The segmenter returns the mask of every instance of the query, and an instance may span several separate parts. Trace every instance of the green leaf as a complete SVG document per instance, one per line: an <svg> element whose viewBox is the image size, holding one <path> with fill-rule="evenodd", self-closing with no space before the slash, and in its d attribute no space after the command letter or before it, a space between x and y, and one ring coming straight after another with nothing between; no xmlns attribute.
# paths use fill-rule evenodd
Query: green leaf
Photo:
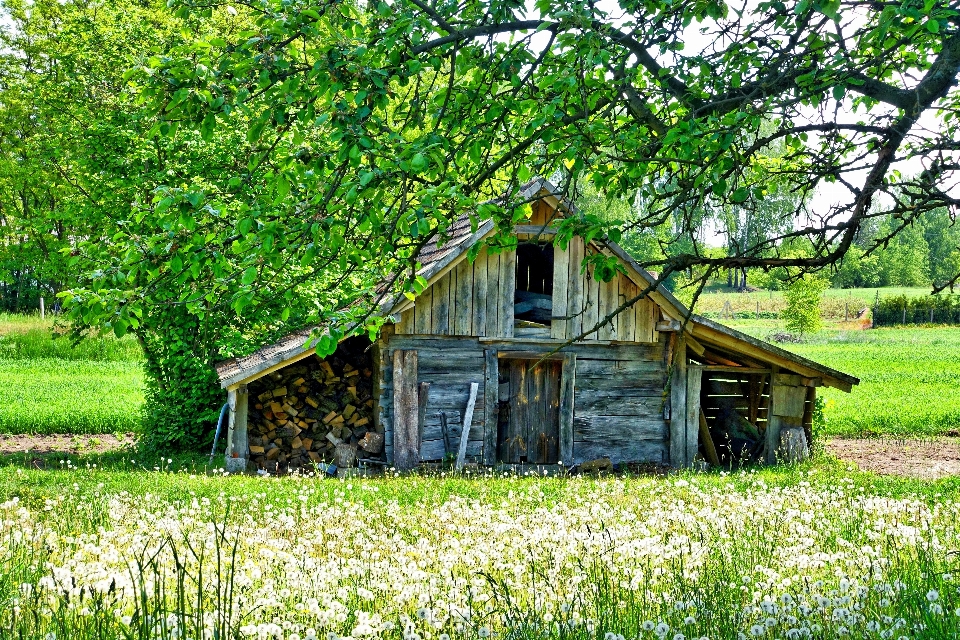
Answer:
<svg viewBox="0 0 960 640"><path fill-rule="evenodd" d="M938 33L940 29L938 21L934 19L928 19L925 25L927 30L931 33Z"/></svg>
<svg viewBox="0 0 960 640"><path fill-rule="evenodd" d="M833 87L832 93L834 98L838 101L842 100L844 98L846 91L845 87L841 85L838 85Z"/></svg>
<svg viewBox="0 0 960 640"><path fill-rule="evenodd" d="M289 193L290 189L290 184L286 177L281 175L276 182L276 196L273 203L275 206L281 203Z"/></svg>
<svg viewBox="0 0 960 640"><path fill-rule="evenodd" d="M421 173L426 169L428 165L428 161L426 157L421 153L417 153L413 158L411 162L411 167L414 172Z"/></svg>
<svg viewBox="0 0 960 640"><path fill-rule="evenodd" d="M126 333L129 325L127 321L121 318L119 318L113 321L113 331L117 338L122 338Z"/></svg>
<svg viewBox="0 0 960 640"><path fill-rule="evenodd" d="M241 282L243 286L249 286L256 280L257 276L257 271L256 267L252 266L244 270L241 278Z"/></svg>
<svg viewBox="0 0 960 640"><path fill-rule="evenodd" d="M746 201L749 195L748 189L744 187L740 187L734 191L731 195L731 200L735 203L741 203Z"/></svg>

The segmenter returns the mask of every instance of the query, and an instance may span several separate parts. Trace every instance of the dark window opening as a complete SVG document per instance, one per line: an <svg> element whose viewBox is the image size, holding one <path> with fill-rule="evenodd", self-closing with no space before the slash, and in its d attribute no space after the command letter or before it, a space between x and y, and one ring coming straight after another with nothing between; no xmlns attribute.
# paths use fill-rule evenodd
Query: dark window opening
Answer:
<svg viewBox="0 0 960 640"><path fill-rule="evenodd" d="M516 320L546 325L550 325L552 314L552 304L554 257L554 246L548 242L541 244L521 244L517 247L516 258L516 282L514 315Z"/></svg>

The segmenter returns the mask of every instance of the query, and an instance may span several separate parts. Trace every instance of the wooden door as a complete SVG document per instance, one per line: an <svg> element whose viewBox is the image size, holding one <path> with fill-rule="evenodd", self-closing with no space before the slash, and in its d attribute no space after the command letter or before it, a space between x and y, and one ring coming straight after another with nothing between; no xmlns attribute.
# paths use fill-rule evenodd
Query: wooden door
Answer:
<svg viewBox="0 0 960 640"><path fill-rule="evenodd" d="M535 360L510 359L500 362L501 390L507 391L508 397L500 397L501 418L498 430L498 457L501 462L516 463L555 464L559 459L559 411L562 362L558 360L550 360L534 365Z"/></svg>

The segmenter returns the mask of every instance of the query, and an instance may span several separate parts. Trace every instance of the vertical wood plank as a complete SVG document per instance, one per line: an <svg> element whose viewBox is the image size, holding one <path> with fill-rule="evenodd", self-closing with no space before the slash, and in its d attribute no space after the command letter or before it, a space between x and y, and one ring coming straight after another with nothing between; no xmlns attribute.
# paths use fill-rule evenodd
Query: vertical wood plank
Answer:
<svg viewBox="0 0 960 640"><path fill-rule="evenodd" d="M618 277L614 277L610 282L598 282L598 322L614 311L617 307L616 303L618 295ZM603 340L612 340L616 339L616 319L602 327L598 332L597 338Z"/></svg>
<svg viewBox="0 0 960 640"><path fill-rule="evenodd" d="M593 268L589 267L583 275L585 295L585 310L583 316L583 322L582 331L585 332L592 330L596 325L599 317L599 283L593 278ZM587 335L585 339L597 340L597 332L594 331Z"/></svg>
<svg viewBox="0 0 960 640"><path fill-rule="evenodd" d="M423 440L426 415L429 402L429 394L431 382L419 382L417 401L418 399L417 440L418 445L417 448L419 453ZM421 458L418 452L418 463Z"/></svg>
<svg viewBox="0 0 960 640"><path fill-rule="evenodd" d="M450 273L441 278L433 285L432 316L433 333L437 335L449 335L449 295Z"/></svg>
<svg viewBox="0 0 960 640"><path fill-rule="evenodd" d="M486 306L486 336L496 337L501 336L498 316L499 312L500 280L500 254L491 254L485 249L487 264L487 283Z"/></svg>
<svg viewBox="0 0 960 640"><path fill-rule="evenodd" d="M545 363L540 363L528 371L528 393L527 414L525 422L528 446L527 461L539 464L546 462L547 452L547 440L549 436L549 426L546 422L548 398ZM532 365L534 361L529 361L526 366Z"/></svg>
<svg viewBox="0 0 960 640"><path fill-rule="evenodd" d="M433 287L427 287L416 300L414 308L415 309L414 320L414 333L421 335L428 335L432 333L432 297Z"/></svg>
<svg viewBox="0 0 960 640"><path fill-rule="evenodd" d="M416 350L396 350L393 355L394 425L393 433L394 462L397 470L407 470L415 468L419 464L418 419L417 380L418 358Z"/></svg>
<svg viewBox="0 0 960 640"><path fill-rule="evenodd" d="M656 305L647 297L638 302L635 306L635 333L637 342L653 342L653 326L655 325L654 312Z"/></svg>
<svg viewBox="0 0 960 640"><path fill-rule="evenodd" d="M618 340L630 342L636 342L636 302L634 306L627 309L619 315L618 332ZM639 292L638 288L627 276L619 275L619 289L618 306L635 297Z"/></svg>
<svg viewBox="0 0 960 640"><path fill-rule="evenodd" d="M472 295L473 273L473 265L465 258L456 266L456 287L454 316L455 320L455 335L467 336L472 334L472 313L473 299Z"/></svg>
<svg viewBox="0 0 960 640"><path fill-rule="evenodd" d="M412 307L400 313L399 321L396 324L396 333L400 335L404 335L413 333L414 315L414 308Z"/></svg>
<svg viewBox="0 0 960 640"><path fill-rule="evenodd" d="M561 383L559 405L559 460L568 465L572 464L574 459L574 437L573 433L576 378L576 354L570 353L563 356L561 375Z"/></svg>
<svg viewBox="0 0 960 640"><path fill-rule="evenodd" d="M462 430L458 453L455 464L455 470L460 471L463 469L475 407L478 390L478 383L471 381L468 401L462 423Z"/></svg>
<svg viewBox="0 0 960 640"><path fill-rule="evenodd" d="M505 443L506 450L505 461L512 463L519 463L521 455L525 455L526 450L525 429L527 397L526 384L526 366L521 360L510 360L510 386L511 390L510 405L509 426Z"/></svg>
<svg viewBox="0 0 960 640"><path fill-rule="evenodd" d="M551 339L567 339L566 331L569 324L569 320L562 320L557 318L568 316L567 305L567 295L569 275L569 245L567 250L563 250L558 246L554 244L554 263L552 313L554 319L551 320Z"/></svg>
<svg viewBox="0 0 960 640"><path fill-rule="evenodd" d="M501 253L500 270L500 295L498 309L501 337L514 337L514 299L516 284L516 251L510 250Z"/></svg>
<svg viewBox="0 0 960 640"><path fill-rule="evenodd" d="M812 422L816 401L816 388L811 386L806 388L806 395L804 411L802 419L802 423L809 447L813 445Z"/></svg>
<svg viewBox="0 0 960 640"><path fill-rule="evenodd" d="M572 316L568 322L567 329L567 339L572 339L578 336L582 332L584 303L583 276L580 271L582 264L584 248L583 240L579 236L572 238L569 245L567 307L568 315Z"/></svg>
<svg viewBox="0 0 960 640"><path fill-rule="evenodd" d="M701 411L700 395L702 376L702 367L695 365L690 365L687 370L686 404L685 411L686 434L685 438L686 442L685 465L689 466L693 464L699 448L700 415Z"/></svg>
<svg viewBox="0 0 960 640"><path fill-rule="evenodd" d="M767 409L766 414L767 420L765 432L764 458L765 464L776 464L776 451L779 445L780 431L778 418L774 414L775 409L773 400L774 396L774 383L775 377L779 370L778 365L772 365L767 384L768 394L766 406Z"/></svg>
<svg viewBox="0 0 960 640"><path fill-rule="evenodd" d="M473 283L472 287L474 299L473 304L472 335L481 337L486 336L486 299L488 287L487 283L488 267L486 252L482 249L473 265Z"/></svg>
<svg viewBox="0 0 960 640"><path fill-rule="evenodd" d="M496 349L485 349L484 354L485 365L484 380L484 430L483 463L488 466L496 463L497 454L496 449L499 418L498 414L499 402L499 366Z"/></svg>
<svg viewBox="0 0 960 640"><path fill-rule="evenodd" d="M670 403L670 426L669 431L670 437L669 446L670 464L675 467L685 467L687 450L686 435L686 401L687 365L686 348L684 340L680 338L677 343L673 356L671 378Z"/></svg>

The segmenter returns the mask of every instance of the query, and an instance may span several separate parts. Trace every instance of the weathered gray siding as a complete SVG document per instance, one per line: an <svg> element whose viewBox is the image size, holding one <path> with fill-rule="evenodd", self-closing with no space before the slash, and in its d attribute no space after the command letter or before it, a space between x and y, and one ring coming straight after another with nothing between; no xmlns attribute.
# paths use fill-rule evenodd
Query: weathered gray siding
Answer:
<svg viewBox="0 0 960 640"><path fill-rule="evenodd" d="M668 431L663 416L663 394L665 379L662 341L654 344L576 344L565 347L561 353L575 355L575 377L573 431L573 460L562 460L566 464L577 463L607 455L615 462L632 461L665 462ZM481 340L477 338L403 335L389 337L381 354L379 407L386 438L388 460L392 460L393 418L392 352L397 349L416 349L419 357L418 381L432 383L421 452L424 459L440 459L444 453L438 411L447 412L453 450L459 442L462 416L467 403L470 383L478 383L478 399L485 398L485 352L490 351L504 357L520 352L526 356L532 352L546 353L560 344L547 342ZM478 400L471 427L468 456L483 457L486 405Z"/></svg>

